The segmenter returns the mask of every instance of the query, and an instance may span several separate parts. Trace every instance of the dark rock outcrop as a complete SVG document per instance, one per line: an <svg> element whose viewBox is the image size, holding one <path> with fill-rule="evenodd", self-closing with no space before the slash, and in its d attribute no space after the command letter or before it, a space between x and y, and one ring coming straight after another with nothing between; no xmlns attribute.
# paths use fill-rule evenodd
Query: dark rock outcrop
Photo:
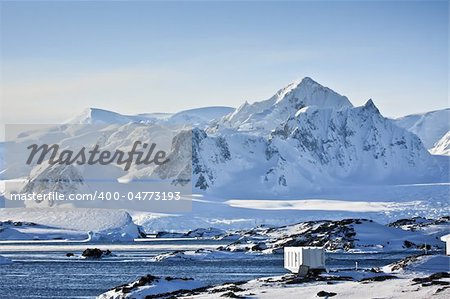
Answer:
<svg viewBox="0 0 450 299"><path fill-rule="evenodd" d="M82 256L86 258L95 259L99 259L106 256L111 256L112 254L113 253L109 250L103 251L101 249L95 248L88 248L83 251Z"/></svg>
<svg viewBox="0 0 450 299"><path fill-rule="evenodd" d="M317 296L320 297L332 297L336 295L337 295L337 293L324 291L321 291L317 293Z"/></svg>

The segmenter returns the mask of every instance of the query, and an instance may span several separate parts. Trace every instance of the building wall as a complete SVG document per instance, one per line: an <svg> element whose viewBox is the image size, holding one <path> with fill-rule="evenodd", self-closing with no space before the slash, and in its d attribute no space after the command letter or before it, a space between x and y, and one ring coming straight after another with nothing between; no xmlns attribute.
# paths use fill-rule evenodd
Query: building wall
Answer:
<svg viewBox="0 0 450 299"><path fill-rule="evenodd" d="M300 265L304 265L309 267L313 269L321 268L325 268L325 261L324 252L323 248L317 247L284 247L284 267L292 272L297 273Z"/></svg>

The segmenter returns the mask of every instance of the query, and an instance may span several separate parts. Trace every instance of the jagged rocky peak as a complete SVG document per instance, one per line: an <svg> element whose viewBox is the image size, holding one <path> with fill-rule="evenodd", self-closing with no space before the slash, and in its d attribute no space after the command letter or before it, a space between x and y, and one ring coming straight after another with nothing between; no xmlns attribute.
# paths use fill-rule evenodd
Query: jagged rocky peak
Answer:
<svg viewBox="0 0 450 299"><path fill-rule="evenodd" d="M285 121L296 114L299 109L310 106L316 106L322 108L340 109L353 107L348 98L339 94L327 87L321 85L309 77L303 79L292 83L281 89L273 96L267 100L249 104L246 102L232 113L224 117L218 126L220 126L237 129L240 131L245 131L266 134Z"/></svg>
<svg viewBox="0 0 450 299"><path fill-rule="evenodd" d="M215 188L219 192L232 192L221 188L230 184L240 184L239 191L233 196L246 191L245 186L259 186L254 188L272 194L290 194L299 188L313 190L320 186L347 183L393 183L441 181L445 171L426 150L417 136L395 125L393 121L382 116L371 98L363 106L353 107L346 97L340 95L309 78L306 78L299 82L290 84L268 100L251 104L246 103L234 112L222 119L215 128L197 132L193 152L193 187L206 190Z"/></svg>
<svg viewBox="0 0 450 299"><path fill-rule="evenodd" d="M378 109L374 103L372 99L369 99L363 106L363 107L365 110L369 110L378 114L380 114L379 110Z"/></svg>
<svg viewBox="0 0 450 299"><path fill-rule="evenodd" d="M311 132L316 131L321 134L328 134L335 131L340 137L344 134L350 134L350 131L354 130L358 127L361 128L369 129L378 124L391 121L384 118L372 100L370 98L364 105L347 109L342 109L324 108L316 106L307 106L300 109L294 115L290 117L271 132L270 139L277 136L285 138L293 134L299 136L308 136L312 134Z"/></svg>

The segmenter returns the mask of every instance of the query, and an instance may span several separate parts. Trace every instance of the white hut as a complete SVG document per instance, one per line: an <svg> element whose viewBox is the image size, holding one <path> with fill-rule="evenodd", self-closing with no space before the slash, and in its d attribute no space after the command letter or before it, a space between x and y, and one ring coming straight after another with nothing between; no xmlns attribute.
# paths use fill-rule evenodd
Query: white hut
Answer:
<svg viewBox="0 0 450 299"><path fill-rule="evenodd" d="M441 237L442 242L443 240L446 244L446 255L450 255L450 234L448 234Z"/></svg>
<svg viewBox="0 0 450 299"><path fill-rule="evenodd" d="M285 268L294 273L299 273L300 267L305 265L309 269L325 269L325 253L323 247L284 247L284 268Z"/></svg>

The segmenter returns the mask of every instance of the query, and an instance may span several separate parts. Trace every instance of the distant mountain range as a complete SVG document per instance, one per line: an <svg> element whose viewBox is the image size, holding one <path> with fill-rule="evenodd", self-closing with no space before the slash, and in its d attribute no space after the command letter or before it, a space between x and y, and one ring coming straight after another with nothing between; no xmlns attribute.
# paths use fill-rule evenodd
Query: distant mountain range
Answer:
<svg viewBox="0 0 450 299"><path fill-rule="evenodd" d="M224 116L234 111L236 109L230 107L216 106L199 108L186 110L176 113L150 113L134 115L124 115L114 112L97 108L87 108L79 115L69 120L67 123L74 124L115 124L138 123L156 123L179 124L187 124L199 127L202 127L207 125L213 120Z"/></svg>
<svg viewBox="0 0 450 299"><path fill-rule="evenodd" d="M58 128L66 143L100 143L106 148L129 147L135 137L146 133L138 124L171 124L192 126L192 184L196 192L202 192L221 197L246 196L250 198L263 198L276 195L291 196L320 189L322 186L345 185L448 182L448 163L443 163L443 157L430 154L449 154L449 108L418 115L412 115L393 120L382 116L372 100L360 107L356 107L345 97L307 77L283 88L267 100L250 104L246 102L237 109L226 107L207 107L188 110L173 114L161 113L126 115L91 107L67 122L71 124L110 124L114 126L103 131L86 133L82 130L75 130L66 125ZM20 169L1 169L2 179L28 176L27 191L47 190L49 186L40 186L33 181L43 173L63 173L67 176L73 173L75 183L87 174L81 169L68 171L57 169L41 169L33 174L21 173ZM149 168L132 169L126 176L130 179L156 173L161 177L179 177L185 167L178 164L177 169ZM20 142L24 142L28 139L51 140L55 135L48 130L37 134L23 135ZM125 174L111 167L110 171L119 177ZM173 132L174 140L184 132Z"/></svg>

